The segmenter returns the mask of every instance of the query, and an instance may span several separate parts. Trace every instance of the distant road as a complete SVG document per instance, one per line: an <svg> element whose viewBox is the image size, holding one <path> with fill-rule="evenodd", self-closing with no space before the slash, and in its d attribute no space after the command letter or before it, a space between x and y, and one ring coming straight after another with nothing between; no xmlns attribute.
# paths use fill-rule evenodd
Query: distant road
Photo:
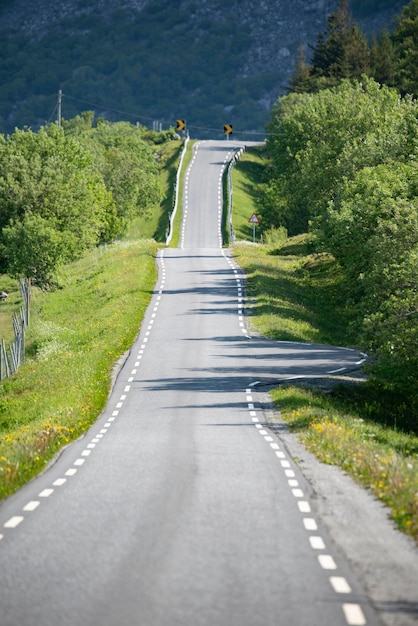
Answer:
<svg viewBox="0 0 418 626"><path fill-rule="evenodd" d="M52 467L0 507L0 626L341 626L380 623L364 590L340 551L319 522L312 491L279 438L265 427L263 413L257 399L257 383L279 378L319 374L356 365L363 355L340 348L292 343L278 343L250 335L246 322L244 277L220 242L221 173L240 141L206 141L199 144L186 178L184 217L180 248L163 250L159 257L159 278L141 330L119 374L105 412L84 438L65 449Z"/></svg>

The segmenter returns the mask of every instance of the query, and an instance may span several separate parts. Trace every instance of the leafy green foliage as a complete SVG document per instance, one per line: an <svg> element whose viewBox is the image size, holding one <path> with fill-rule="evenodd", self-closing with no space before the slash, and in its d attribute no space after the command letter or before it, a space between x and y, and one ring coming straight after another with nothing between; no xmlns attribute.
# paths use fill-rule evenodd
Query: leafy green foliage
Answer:
<svg viewBox="0 0 418 626"><path fill-rule="evenodd" d="M382 165L360 171L352 182L345 184L338 202L330 205L326 218L326 245L341 262L351 285L351 294L356 298L363 317L363 331L365 339L379 360L379 373L390 381L408 389L418 386L418 354L416 348L418 341L418 169L416 162L410 165L395 163L390 166Z"/></svg>
<svg viewBox="0 0 418 626"><path fill-rule="evenodd" d="M270 158L272 181L268 189L268 198L274 197L275 220L271 220L273 226L277 226L278 221L293 234L306 231L310 220L324 213L329 201L337 196L343 178L352 179L356 172L364 167L396 160L406 160L415 149L417 138L417 127L414 123L416 107L410 100L402 100L395 91L379 85L370 79L366 79L361 83L353 84L345 80L337 87L314 94L290 94L280 99L273 108L272 119L268 126L267 150Z"/></svg>
<svg viewBox="0 0 418 626"><path fill-rule="evenodd" d="M104 183L93 162L93 158L77 141L67 136L55 126L43 128L37 133L27 130L22 131L16 130L13 135L1 138L0 153L0 201L2 208L0 219L3 268L14 275L19 275L26 269L25 274L39 281L48 274L45 264L47 257L41 258L38 248L44 235L51 245L49 261L52 266L59 261L67 262L79 257L84 251L114 236L115 208L111 194L106 191ZM31 261L29 249L17 257L16 246L26 238L34 244L34 255ZM23 224L29 228L28 233L24 234Z"/></svg>
<svg viewBox="0 0 418 626"><path fill-rule="evenodd" d="M345 278L345 293L347 305L354 307L358 339L377 361L372 371L380 380L402 392L405 404L411 410L417 410L418 362L416 347L418 340L418 295L417 272L418 244L418 173L417 156L418 134L418 104L410 97L402 98L394 88L382 87L372 80L364 78L361 83L342 82L339 86L312 94L291 94L280 99L274 108L267 148L270 160L271 180L265 187L262 217L273 226L283 225L293 234L309 228L314 232L323 251L330 252L341 265Z"/></svg>
<svg viewBox="0 0 418 626"><path fill-rule="evenodd" d="M111 123L102 119L98 120L96 127L93 127L93 112L88 112L75 118L68 123L64 122L64 127L68 134L73 134L81 144L93 154L95 162L102 176L107 189L111 193L115 203L117 211L119 234L124 234L127 226L135 217L149 215L159 204L161 200L161 193L158 180L159 170L151 148L143 139L143 129L126 122Z"/></svg>
<svg viewBox="0 0 418 626"><path fill-rule="evenodd" d="M64 121L62 130L54 124L42 128L36 133L30 130L16 130L12 135L0 137L0 262L2 270L16 277L26 275L42 287L53 284L57 273L62 265L78 258L87 250L125 234L128 227L135 218L145 218L157 210L162 197L159 182L159 170L154 143L171 140L173 131L159 134L125 122L113 123L101 119L93 127L94 113L86 112L72 120Z"/></svg>

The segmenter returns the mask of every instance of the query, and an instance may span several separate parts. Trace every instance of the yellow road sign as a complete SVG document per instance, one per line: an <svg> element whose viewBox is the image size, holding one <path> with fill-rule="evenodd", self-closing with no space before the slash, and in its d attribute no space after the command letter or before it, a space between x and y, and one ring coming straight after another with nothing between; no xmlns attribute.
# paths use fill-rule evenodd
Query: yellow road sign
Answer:
<svg viewBox="0 0 418 626"><path fill-rule="evenodd" d="M186 125L186 124L185 120L178 119L177 121L176 119L176 130L181 131L185 129Z"/></svg>
<svg viewBox="0 0 418 626"><path fill-rule="evenodd" d="M225 124L223 128L224 128L224 134L227 135L231 134L233 132L233 128L232 125L228 124Z"/></svg>

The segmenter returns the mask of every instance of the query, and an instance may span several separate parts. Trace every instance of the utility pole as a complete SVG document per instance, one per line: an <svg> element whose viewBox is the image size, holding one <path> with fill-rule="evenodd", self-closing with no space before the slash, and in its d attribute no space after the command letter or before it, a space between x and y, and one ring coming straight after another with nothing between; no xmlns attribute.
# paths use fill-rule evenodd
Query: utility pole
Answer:
<svg viewBox="0 0 418 626"><path fill-rule="evenodd" d="M63 90L59 89L58 94L58 116L57 118L58 126L59 130L61 128L62 110L62 91Z"/></svg>

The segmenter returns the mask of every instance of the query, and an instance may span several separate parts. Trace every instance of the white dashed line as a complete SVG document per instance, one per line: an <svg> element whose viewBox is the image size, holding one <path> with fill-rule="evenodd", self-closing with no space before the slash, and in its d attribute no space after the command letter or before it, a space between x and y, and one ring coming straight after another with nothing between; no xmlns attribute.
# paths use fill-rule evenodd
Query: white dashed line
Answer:
<svg viewBox="0 0 418 626"><path fill-rule="evenodd" d="M312 518L303 518L303 523L306 530L311 531L316 531L318 527L316 521Z"/></svg>
<svg viewBox="0 0 418 626"><path fill-rule="evenodd" d="M336 570L337 566L332 556L328 555L318 555L318 560L322 568L326 570Z"/></svg>
<svg viewBox="0 0 418 626"><path fill-rule="evenodd" d="M57 487L64 485L67 481L68 480L64 478L60 478L56 480L53 483L54 486L59 486Z"/></svg>
<svg viewBox="0 0 418 626"><path fill-rule="evenodd" d="M35 510L40 504L40 502L38 501L29 501L23 508L23 510L27 512L31 512Z"/></svg>
<svg viewBox="0 0 418 626"><path fill-rule="evenodd" d="M46 498L50 497L54 491L54 489L48 488L47 488L43 490L38 494L39 497Z"/></svg>
<svg viewBox="0 0 418 626"><path fill-rule="evenodd" d="M348 594L352 592L352 590L350 586L344 577L331 576L329 580L333 588L336 593Z"/></svg>
<svg viewBox="0 0 418 626"><path fill-rule="evenodd" d="M351 604L345 603L347 604L343 604L343 609L346 620L349 626L362 626L367 623L361 608L358 604Z"/></svg>
<svg viewBox="0 0 418 626"><path fill-rule="evenodd" d="M322 538L318 536L310 536L309 539L310 544L313 550L324 550L325 546L324 542Z"/></svg>
<svg viewBox="0 0 418 626"><path fill-rule="evenodd" d="M4 525L5 528L16 528L24 519L24 517L22 516L14 516L8 520Z"/></svg>
<svg viewBox="0 0 418 626"><path fill-rule="evenodd" d="M300 512L305 513L309 513L311 512L311 508L308 502L306 501L298 501L298 505Z"/></svg>

